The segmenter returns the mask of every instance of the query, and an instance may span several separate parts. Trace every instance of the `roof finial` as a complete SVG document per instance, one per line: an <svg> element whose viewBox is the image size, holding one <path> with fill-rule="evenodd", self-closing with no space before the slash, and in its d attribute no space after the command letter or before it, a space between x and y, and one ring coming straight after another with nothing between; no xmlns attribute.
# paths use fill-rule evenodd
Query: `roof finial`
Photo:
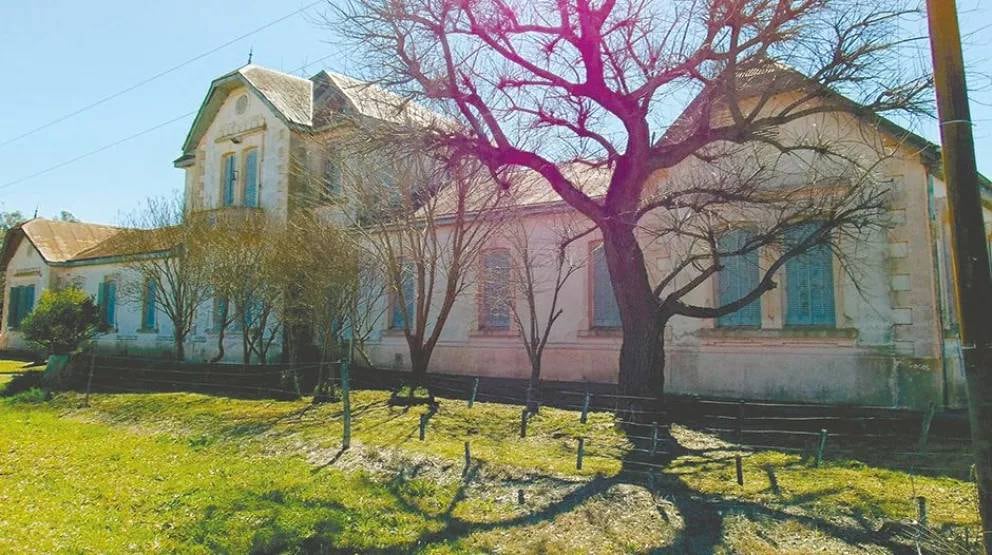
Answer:
<svg viewBox="0 0 992 555"><path fill-rule="evenodd" d="M37 204L34 212L33 219L36 219L38 216L38 207Z"/></svg>
<svg viewBox="0 0 992 555"><path fill-rule="evenodd" d="M252 63L253 53L253 46L251 46L249 51L247 64L251 65L250 64Z"/></svg>

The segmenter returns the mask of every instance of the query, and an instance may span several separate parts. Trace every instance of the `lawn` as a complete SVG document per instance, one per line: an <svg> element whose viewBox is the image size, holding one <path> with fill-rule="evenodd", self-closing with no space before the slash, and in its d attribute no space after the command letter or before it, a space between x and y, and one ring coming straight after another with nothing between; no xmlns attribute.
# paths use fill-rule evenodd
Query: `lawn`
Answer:
<svg viewBox="0 0 992 555"><path fill-rule="evenodd" d="M529 422L527 438L519 438L519 407L441 399L439 411L429 421L424 442L417 439L421 409L389 408L384 391L354 392L354 448L341 453L341 405L242 399L178 393L92 395L88 407L78 393L61 393L49 401L29 392L0 400L0 552L203 552L258 553L354 551L449 553L699 552L800 553L814 549L832 552L890 552L911 545L878 530L885 523L913 519L916 494L928 497L932 526L973 527L976 523L974 484L949 478L917 476L845 460L814 468L797 457L772 451L744 455L745 487L737 486L730 449L714 438L676 426L671 435L690 449L650 477L620 471L634 448L609 414L595 413L582 425L576 413L546 408ZM585 437L587 450L582 470L575 469L576 438ZM465 467L464 442L470 441L471 464Z"/></svg>

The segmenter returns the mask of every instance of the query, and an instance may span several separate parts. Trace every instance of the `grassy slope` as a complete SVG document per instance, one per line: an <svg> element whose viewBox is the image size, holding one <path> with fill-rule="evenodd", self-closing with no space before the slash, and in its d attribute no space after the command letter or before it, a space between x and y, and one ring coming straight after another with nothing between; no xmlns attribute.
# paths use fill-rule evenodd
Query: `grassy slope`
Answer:
<svg viewBox="0 0 992 555"><path fill-rule="evenodd" d="M914 516L913 493L929 497L931 523L975 524L973 485L950 479L920 477L841 461L813 470L791 456L764 452L745 459L746 487L736 486L732 462L718 461L702 465L688 457L673 462L655 500L644 488L611 482L629 445L603 413L581 426L575 413L546 409L530 425L528 439L518 438L518 408L479 403L470 412L462 402L443 400L428 429L428 442L416 440L419 411L387 408L383 392L360 392L354 395L356 448L339 458L340 404L309 408L306 403L239 400L188 394L94 395L90 407L82 408L79 395L65 394L46 404L0 399L0 508L0 552L39 551L273 552L330 545L358 550L387 549L456 552L500 549L505 552L574 552L595 546L602 552L640 551L670 545L675 552L700 545L693 522L710 511L717 515L716 536L705 545L718 551L801 552L811 545L837 552L857 549L865 537L844 519L871 518L905 519ZM574 438L587 436L591 455L581 472L574 469ZM461 478L464 439L470 439L475 462L468 481ZM526 504L517 505L516 490L525 489Z"/></svg>

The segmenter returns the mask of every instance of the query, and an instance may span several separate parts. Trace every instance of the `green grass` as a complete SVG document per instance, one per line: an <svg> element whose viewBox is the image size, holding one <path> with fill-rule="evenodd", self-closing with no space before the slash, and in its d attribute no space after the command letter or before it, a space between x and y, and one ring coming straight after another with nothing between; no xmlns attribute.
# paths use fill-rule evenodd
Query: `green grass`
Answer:
<svg viewBox="0 0 992 555"><path fill-rule="evenodd" d="M354 448L340 455L341 404L234 399L194 394L94 394L86 408L79 394L63 393L48 402L25 395L0 399L0 552L216 552L243 553L311 552L329 549L443 553L503 552L507 553L642 552L652 550L781 553L809 551L854 552L866 545L887 546L884 539L869 538L857 522L910 519L915 515L914 495L928 496L931 524L976 525L974 485L949 478L916 476L850 461L831 461L815 469L793 456L770 451L745 457L745 487L737 486L727 452L717 444L672 462L657 479L657 494L616 477L631 445L608 414L593 413L583 426L574 412L545 408L529 422L527 439L519 438L519 407L478 403L470 411L464 401L441 399L439 411L430 419L426 441L417 440L418 417L427 408L389 408L385 391L358 391L353 393ZM587 437L588 454L582 471L575 470L575 438ZM464 440L470 440L474 463L463 478ZM525 504L517 504L517 490L525 491Z"/></svg>

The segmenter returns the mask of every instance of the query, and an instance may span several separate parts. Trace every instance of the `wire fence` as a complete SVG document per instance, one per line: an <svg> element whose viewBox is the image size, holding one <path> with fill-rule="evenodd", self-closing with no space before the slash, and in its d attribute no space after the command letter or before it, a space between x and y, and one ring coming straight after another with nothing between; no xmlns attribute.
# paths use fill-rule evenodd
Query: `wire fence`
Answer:
<svg viewBox="0 0 992 555"><path fill-rule="evenodd" d="M745 485L744 459L767 449L798 454L810 466L820 466L825 460L850 458L915 473L944 475L972 481L967 426L953 419L940 418L933 404L923 411L874 407L845 407L792 403L757 402L669 396L660 402L655 398L610 392L607 385L559 383L543 387L541 404L576 411L579 422L585 424L593 413L611 411L610 422L622 429L629 444L623 448L596 444L595 434L566 437L578 469L590 458L619 459L624 473L640 474L652 480L677 459L680 466L735 463L737 484ZM256 365L187 363L158 359L90 355L78 365L86 371L74 373L73 386L89 392L145 393L159 391L187 391L258 398L294 399L317 392L321 384L342 390L343 449L351 445L350 387L390 389L395 393L409 381L409 374L364 369L353 376L344 361ZM527 408L527 383L507 379L429 374L425 385L433 395L465 401L470 409L477 402L491 402L521 406L520 419L506 426L518 426L520 437L526 437L532 415ZM722 443L709 445L703 456L676 458L687 453L671 433L676 424L717 437ZM429 442L431 421L437 410L432 406L420 419L416 435ZM471 435L464 438L466 463L471 463Z"/></svg>

